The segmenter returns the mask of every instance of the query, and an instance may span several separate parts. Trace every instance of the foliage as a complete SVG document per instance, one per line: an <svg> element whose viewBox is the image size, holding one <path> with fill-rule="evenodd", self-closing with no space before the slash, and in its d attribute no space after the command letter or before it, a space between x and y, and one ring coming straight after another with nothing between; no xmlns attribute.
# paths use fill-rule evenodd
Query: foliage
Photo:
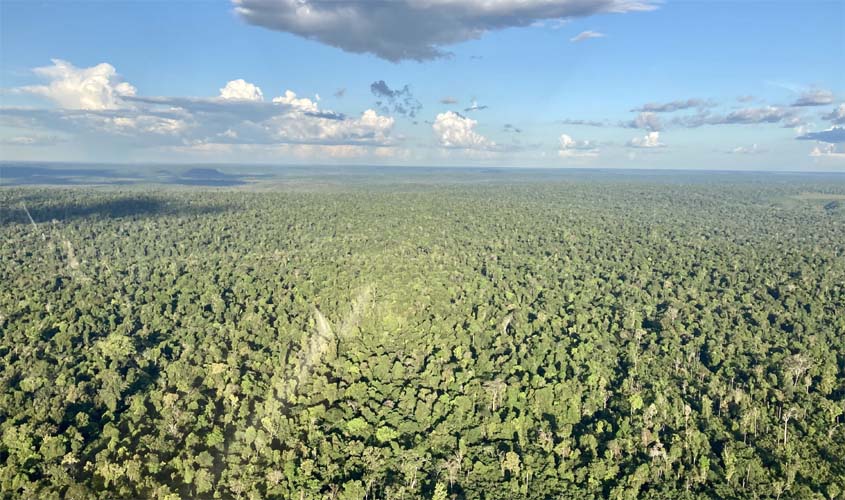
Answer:
<svg viewBox="0 0 845 500"><path fill-rule="evenodd" d="M843 184L720 183L680 184L608 180L540 184L359 187L329 191L165 191L143 197L117 190L1 189L0 281L0 496L31 498L363 498L843 498L845 438L845 212L791 198L807 192L845 193Z"/></svg>

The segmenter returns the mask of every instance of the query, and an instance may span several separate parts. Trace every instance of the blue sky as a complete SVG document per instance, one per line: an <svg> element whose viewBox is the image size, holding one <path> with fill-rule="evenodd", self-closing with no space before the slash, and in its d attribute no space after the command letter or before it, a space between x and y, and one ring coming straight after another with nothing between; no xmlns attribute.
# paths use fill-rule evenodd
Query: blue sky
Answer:
<svg viewBox="0 0 845 500"><path fill-rule="evenodd" d="M321 2L313 0L240 0L152 2L5 1L1 2L0 147L3 159L122 162L225 162L301 164L486 165L569 167L845 170L845 2L584 0L395 0L391 2Z"/></svg>

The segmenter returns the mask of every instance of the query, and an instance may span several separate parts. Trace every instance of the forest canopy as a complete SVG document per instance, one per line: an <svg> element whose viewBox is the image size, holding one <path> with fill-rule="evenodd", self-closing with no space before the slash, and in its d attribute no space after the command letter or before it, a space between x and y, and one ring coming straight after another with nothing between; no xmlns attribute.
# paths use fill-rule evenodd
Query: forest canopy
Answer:
<svg viewBox="0 0 845 500"><path fill-rule="evenodd" d="M607 179L593 182L391 185L305 190L85 188L1 188L0 203L0 496L28 498L295 498L300 499L509 498L845 498L845 183L670 183Z"/></svg>

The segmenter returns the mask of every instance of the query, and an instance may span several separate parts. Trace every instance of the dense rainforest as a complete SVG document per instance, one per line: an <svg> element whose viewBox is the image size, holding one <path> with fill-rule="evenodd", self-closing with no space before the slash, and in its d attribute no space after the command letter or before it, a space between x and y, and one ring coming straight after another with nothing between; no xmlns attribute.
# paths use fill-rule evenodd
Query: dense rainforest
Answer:
<svg viewBox="0 0 845 500"><path fill-rule="evenodd" d="M682 184L619 179L588 182L368 186L282 189L1 188L0 203L0 496L7 498L492 499L845 498L845 206L845 183L705 182Z"/></svg>

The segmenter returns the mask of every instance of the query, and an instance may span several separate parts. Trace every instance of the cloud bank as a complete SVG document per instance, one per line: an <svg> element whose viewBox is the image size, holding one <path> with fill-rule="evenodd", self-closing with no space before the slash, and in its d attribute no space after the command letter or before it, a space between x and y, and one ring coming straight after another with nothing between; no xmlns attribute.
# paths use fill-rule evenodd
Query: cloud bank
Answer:
<svg viewBox="0 0 845 500"><path fill-rule="evenodd" d="M320 108L318 102L288 90L266 102L261 88L240 78L227 82L216 97L185 97L139 96L134 86L122 80L112 65L104 63L88 68L78 68L64 61L54 59L53 66L35 69L35 74L49 81L43 85L19 87L13 91L42 96L55 103L55 107L47 109L17 108L0 108L0 123L23 129L44 130L99 142L103 135L109 135L112 140L134 146L209 149L213 145L303 145L340 147L345 146L385 148L397 143L392 134L395 119L368 108L355 118ZM28 144L27 140L20 139L18 145Z"/></svg>

